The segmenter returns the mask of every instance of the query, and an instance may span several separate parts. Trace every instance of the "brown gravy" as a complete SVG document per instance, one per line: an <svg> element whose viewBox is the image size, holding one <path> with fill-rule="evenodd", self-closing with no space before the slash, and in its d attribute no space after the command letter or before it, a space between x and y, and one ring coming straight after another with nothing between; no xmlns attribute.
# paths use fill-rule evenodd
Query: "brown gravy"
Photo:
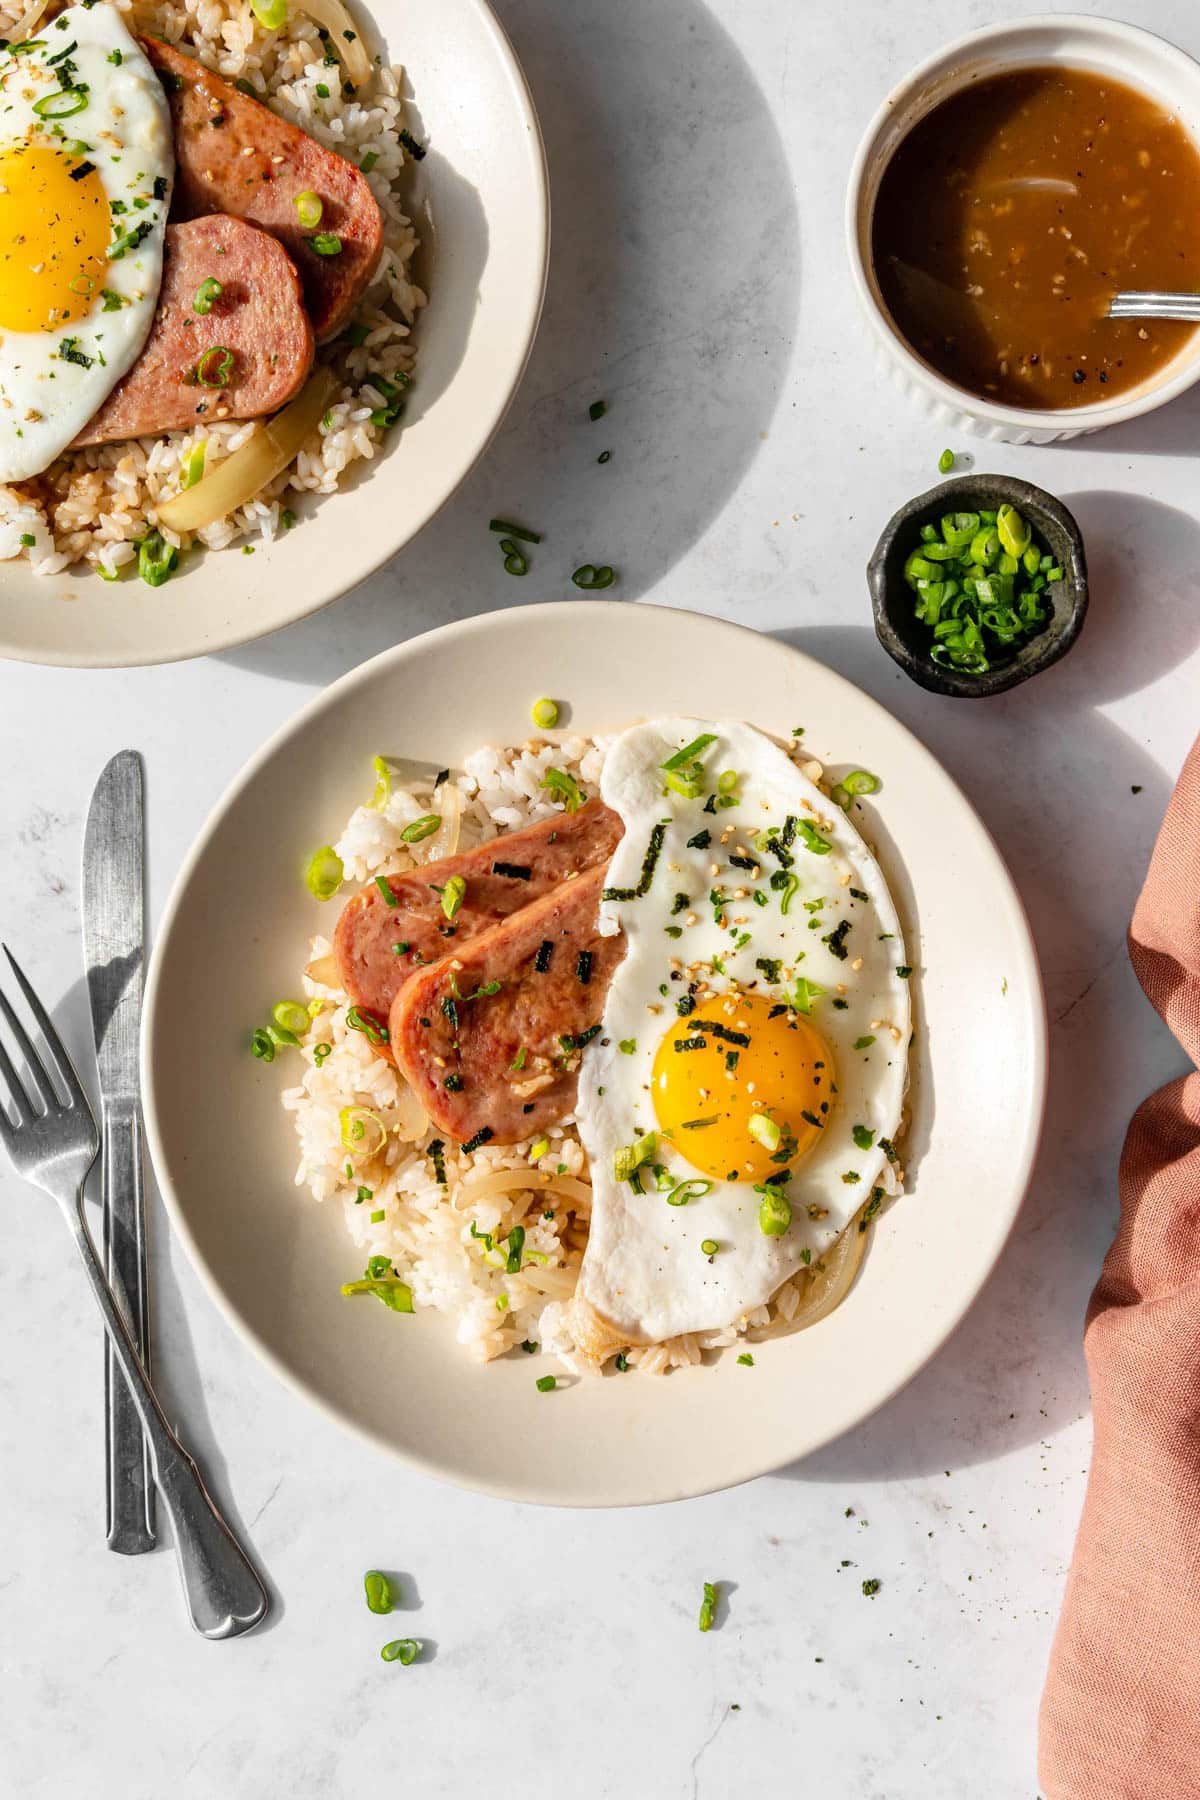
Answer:
<svg viewBox="0 0 1200 1800"><path fill-rule="evenodd" d="M1200 291L1200 154L1179 121L1150 99L1111 79L1070 69L1043 68L990 76L940 103L904 140L884 173L872 221L873 262L892 320L908 343L944 377L975 394L1008 405L1042 410L1109 401L1162 371L1194 335L1196 327L1152 321L1110 321L1103 316L1114 291L1133 288Z"/></svg>

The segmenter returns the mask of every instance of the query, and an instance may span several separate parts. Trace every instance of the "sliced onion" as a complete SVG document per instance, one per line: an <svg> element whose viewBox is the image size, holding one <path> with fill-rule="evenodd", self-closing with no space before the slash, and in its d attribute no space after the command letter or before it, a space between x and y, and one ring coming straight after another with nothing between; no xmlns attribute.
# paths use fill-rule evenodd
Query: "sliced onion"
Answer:
<svg viewBox="0 0 1200 1800"><path fill-rule="evenodd" d="M347 78L356 86L363 85L371 76L371 63L360 32L347 9L341 4L341 0L296 0L297 7L327 31L343 62ZM346 31L353 33L352 40L346 40Z"/></svg>
<svg viewBox="0 0 1200 1800"><path fill-rule="evenodd" d="M434 862L455 854L459 846L463 803L462 795L455 785L448 781L436 791L431 806L440 814L441 824L436 832L422 844L423 862Z"/></svg>
<svg viewBox="0 0 1200 1800"><path fill-rule="evenodd" d="M590 1185L569 1176L552 1176L545 1178L532 1168L493 1171L486 1175L458 1184L453 1195L454 1204L459 1210L478 1201L523 1190L539 1196L553 1192L590 1205L592 1197Z"/></svg>
<svg viewBox="0 0 1200 1800"><path fill-rule="evenodd" d="M413 1090L405 1082L397 1082L398 1091L395 1103L398 1115L398 1122L395 1128L395 1134L402 1142L417 1143L424 1138L429 1129L429 1117Z"/></svg>
<svg viewBox="0 0 1200 1800"><path fill-rule="evenodd" d="M238 450L217 464L194 486L181 492L157 507L157 523L175 532L193 531L223 518L252 500L294 460L326 411L338 381L332 370L324 366L316 368L299 395Z"/></svg>
<svg viewBox="0 0 1200 1800"><path fill-rule="evenodd" d="M332 952L308 962L303 972L306 977L322 986L341 992L341 978L336 956Z"/></svg>
<svg viewBox="0 0 1200 1800"><path fill-rule="evenodd" d="M12 29L11 42L22 42L30 36L49 7L50 0L34 0Z"/></svg>
<svg viewBox="0 0 1200 1800"><path fill-rule="evenodd" d="M806 1329L828 1316L839 1306L848 1293L860 1266L866 1246L867 1233L859 1228L859 1216L858 1214L822 1259L826 1267L809 1275L799 1310L788 1324L788 1330Z"/></svg>

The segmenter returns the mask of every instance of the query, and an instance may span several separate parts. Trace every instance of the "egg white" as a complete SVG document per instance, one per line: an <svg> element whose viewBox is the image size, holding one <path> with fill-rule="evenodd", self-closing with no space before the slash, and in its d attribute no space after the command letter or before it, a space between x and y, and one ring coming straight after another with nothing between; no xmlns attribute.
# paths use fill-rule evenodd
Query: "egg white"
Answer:
<svg viewBox="0 0 1200 1800"><path fill-rule="evenodd" d="M35 34L45 45L17 58L0 53L0 150L22 143L86 143L86 159L96 168L108 199L127 209L113 216L113 237L147 223L149 228L139 245L109 260L103 286L120 299L107 310L98 292L87 316L41 332L0 332L0 482L26 479L43 471L81 431L140 354L152 328L162 274L163 243L175 162L169 106L157 75L114 7L101 0L90 7L72 6ZM59 87L54 67L46 61L73 42L71 59L88 91L86 107L60 122L39 118L34 105ZM61 356L64 338L75 338L89 368ZM109 60L119 50L119 66Z"/></svg>
<svg viewBox="0 0 1200 1800"><path fill-rule="evenodd" d="M896 1186L879 1139L894 1139L901 1123L910 1029L910 994L902 929L882 872L850 819L764 734L744 724L669 718L633 727L615 741L603 769L601 793L626 827L607 874L609 888L635 887L655 822L667 821L665 839L648 892L634 899L603 902L601 931L624 930L628 951L609 988L600 1037L583 1058L577 1107L580 1134L589 1158L593 1198L589 1239L576 1292L632 1344L733 1325L832 1244L877 1185ZM816 1148L796 1168L788 1188L793 1220L783 1237L765 1236L759 1225L760 1197L749 1182L718 1181L709 1193L685 1206L671 1207L649 1178L642 1194L614 1176L614 1154L657 1125L649 1087L654 1057L664 1033L683 1024L676 1004L686 985L671 961L710 963L715 955L725 973L705 976L711 990L775 991L754 962L775 957L827 991L813 1001L812 1021L832 1050L838 1094ZM832 848L816 855L798 837L792 849L801 886L786 917L767 881L776 864L763 854L761 880L727 864L726 856L765 828L782 828L788 815L809 820ZM663 762L705 731L719 739L705 757L707 796L722 769L737 770L739 804L706 814L704 801L664 792ZM707 897L715 884L731 894L756 888L769 892L768 906L730 899L722 927ZM681 1181L697 1173L660 1135L657 1157ZM844 917L851 921L844 961L821 941ZM688 914L672 913L673 896L681 891L697 897ZM873 1132L872 1148L863 1151L853 1141L855 1124ZM709 849L689 848L687 840L706 827L712 835ZM707 1238L722 1246L711 1259L700 1248ZM680 938L667 935L693 915ZM731 947L743 931L751 937L740 949Z"/></svg>

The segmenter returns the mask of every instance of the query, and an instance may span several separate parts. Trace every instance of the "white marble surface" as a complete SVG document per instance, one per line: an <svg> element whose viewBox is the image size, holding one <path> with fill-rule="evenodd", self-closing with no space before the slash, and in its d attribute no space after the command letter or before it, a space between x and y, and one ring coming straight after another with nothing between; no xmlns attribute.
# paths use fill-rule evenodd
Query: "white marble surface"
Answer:
<svg viewBox="0 0 1200 1800"><path fill-rule="evenodd" d="M53 1211L0 1171L5 1274L0 1322L0 1790L25 1800L364 1795L518 1789L530 1799L690 1800L758 1789L830 1800L1032 1800L1036 1703L1090 1450L1080 1317L1114 1219L1117 1150L1132 1106L1183 1061L1131 978L1122 935L1172 781L1198 723L1200 515L1192 459L1200 397L1077 449L987 451L988 465L1029 476L1067 495L1086 529L1094 570L1093 618L1068 662L1015 695L977 705L933 701L902 678L874 643L861 570L880 522L899 500L932 481L942 441L872 373L850 302L840 227L845 170L862 127L888 83L949 35L998 15L984 0L715 0L500 0L543 112L556 198L556 247L545 323L525 386L485 466L400 562L326 614L243 652L179 667L111 675L0 667L0 837L6 873L2 928L84 1052L76 862L90 783L110 752L134 743L148 758L153 910L208 808L251 751L317 687L387 644L462 614L563 595L553 570L587 558L620 564L622 595L722 613L800 643L879 697L945 758L1001 842L1035 923L1053 1020L1053 1081L1044 1157L1014 1241L978 1306L950 1346L884 1413L804 1465L729 1494L657 1511L586 1515L523 1510L432 1486L348 1439L277 1385L216 1315L154 1210L157 1369L172 1409L250 1539L278 1597L268 1630L216 1647L188 1635L170 1552L124 1562L101 1542L100 1337ZM371 1564L403 1570L410 1607L398 1623L437 1646L427 1666L385 1668L359 1579ZM481 525L496 510L548 523L560 550L515 588ZM1200 53L1200 20L1190 0L1124 0L1124 13ZM701 1580L729 1584L718 1631L694 1629ZM585 420L596 394L610 402L603 424Z"/></svg>

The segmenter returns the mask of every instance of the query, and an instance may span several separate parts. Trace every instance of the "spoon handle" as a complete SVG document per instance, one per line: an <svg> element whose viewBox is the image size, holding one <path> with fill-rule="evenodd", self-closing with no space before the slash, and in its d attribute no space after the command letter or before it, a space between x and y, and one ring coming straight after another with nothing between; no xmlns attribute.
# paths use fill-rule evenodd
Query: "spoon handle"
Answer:
<svg viewBox="0 0 1200 1800"><path fill-rule="evenodd" d="M1116 319L1156 318L1177 322L1200 322L1200 294L1156 291L1127 291L1115 294L1110 303L1108 317Z"/></svg>

